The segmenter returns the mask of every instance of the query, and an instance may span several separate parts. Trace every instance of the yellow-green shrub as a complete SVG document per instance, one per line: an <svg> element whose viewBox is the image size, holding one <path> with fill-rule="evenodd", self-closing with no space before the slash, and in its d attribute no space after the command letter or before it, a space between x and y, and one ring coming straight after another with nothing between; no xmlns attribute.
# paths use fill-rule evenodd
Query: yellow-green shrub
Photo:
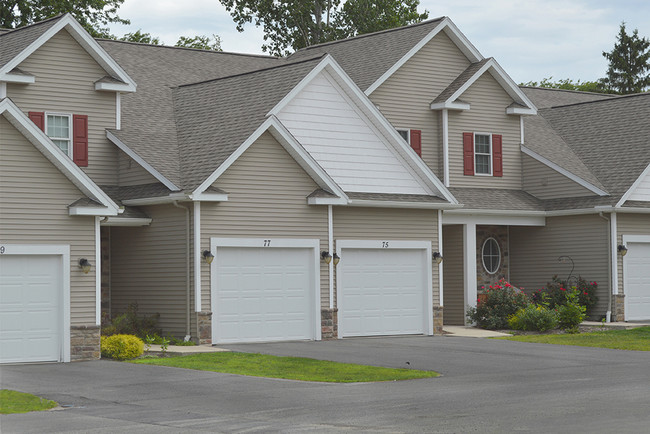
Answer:
<svg viewBox="0 0 650 434"><path fill-rule="evenodd" d="M119 335L105 336L101 336L101 356L121 360L132 359L138 357L143 354L144 348L144 344L142 340L137 337L132 335L118 334Z"/></svg>

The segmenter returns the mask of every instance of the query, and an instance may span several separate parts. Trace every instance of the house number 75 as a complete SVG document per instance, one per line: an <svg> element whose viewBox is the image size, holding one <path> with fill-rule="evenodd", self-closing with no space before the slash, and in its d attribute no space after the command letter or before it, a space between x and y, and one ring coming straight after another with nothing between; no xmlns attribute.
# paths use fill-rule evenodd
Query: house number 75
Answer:
<svg viewBox="0 0 650 434"><path fill-rule="evenodd" d="M382 244L382 248L388 248L389 246L389 242L387 241L383 241Z"/></svg>

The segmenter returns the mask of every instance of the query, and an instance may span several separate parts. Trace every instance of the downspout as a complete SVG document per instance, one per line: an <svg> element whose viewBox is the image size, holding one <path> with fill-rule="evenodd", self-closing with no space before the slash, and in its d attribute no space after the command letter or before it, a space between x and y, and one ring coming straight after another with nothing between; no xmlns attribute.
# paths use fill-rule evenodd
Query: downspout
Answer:
<svg viewBox="0 0 650 434"><path fill-rule="evenodd" d="M190 314L191 307L190 290L191 292L190 283L191 250L190 227L190 211L188 207L179 205L175 199L172 203L175 207L185 210L186 214L186 246L187 244L186 253L186 333L185 340L188 340L191 335Z"/></svg>
<svg viewBox="0 0 650 434"><path fill-rule="evenodd" d="M616 214L612 212L612 220L604 216L602 211L599 212L599 216L604 219L608 222L608 237L609 241L608 256L608 276L610 284L610 288L608 292L608 306L606 314L606 322L609 323L611 322L612 298L612 292L614 288L612 276L612 241L611 237L612 227L613 223L615 223L615 218Z"/></svg>

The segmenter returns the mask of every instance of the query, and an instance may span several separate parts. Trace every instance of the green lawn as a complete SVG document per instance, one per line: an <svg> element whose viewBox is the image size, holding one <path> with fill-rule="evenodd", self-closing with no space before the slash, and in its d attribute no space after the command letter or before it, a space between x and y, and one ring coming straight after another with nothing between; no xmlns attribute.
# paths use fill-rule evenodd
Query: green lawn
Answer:
<svg viewBox="0 0 650 434"><path fill-rule="evenodd" d="M53 408L58 405L55 401L47 400L31 394L14 391L6 389L0 389L0 414L7 414L22 413L45 410Z"/></svg>
<svg viewBox="0 0 650 434"><path fill-rule="evenodd" d="M522 335L510 337L498 338L512 341L555 344L604 348L639 351L650 351L650 327L646 326L627 330L610 330L576 334L527 335Z"/></svg>
<svg viewBox="0 0 650 434"><path fill-rule="evenodd" d="M295 357L279 357L267 355L231 352L220 352L188 355L175 357L148 359L135 359L132 363L166 366L261 377L278 378L307 381L352 383L353 382L370 382L403 380L436 377L440 374L435 372L409 369L397 369L342 363Z"/></svg>

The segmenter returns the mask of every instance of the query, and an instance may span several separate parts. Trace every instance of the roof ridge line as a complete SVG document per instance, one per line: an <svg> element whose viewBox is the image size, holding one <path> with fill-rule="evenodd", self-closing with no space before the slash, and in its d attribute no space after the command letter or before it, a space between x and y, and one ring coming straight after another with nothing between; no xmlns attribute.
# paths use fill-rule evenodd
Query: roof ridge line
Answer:
<svg viewBox="0 0 650 434"><path fill-rule="evenodd" d="M650 96L650 92L644 92L642 93L628 94L624 95L612 94L602 94L605 95L613 95L610 97L597 100L589 101L585 101L548 107L540 110L547 110L551 109L582 105L598 103L609 102L617 101L624 98Z"/></svg>
<svg viewBox="0 0 650 434"><path fill-rule="evenodd" d="M446 16L441 16L439 17L412 24L406 26L402 26L359 35L357 35L343 39L325 42L308 46L300 49L288 56L287 58L291 57L295 54L300 52L304 52L308 50L334 44L341 43L349 41L373 36L380 34L403 30L423 25L429 24L436 21L441 21L446 18L449 18Z"/></svg>
<svg viewBox="0 0 650 434"><path fill-rule="evenodd" d="M254 74L267 71L309 62L328 56L327 52L322 54L307 58L291 62L286 62L281 64L263 68L257 69L252 70L241 73L216 78L192 83L188 83L176 86L173 88L179 88L192 86L202 84L209 83L231 78Z"/></svg>
<svg viewBox="0 0 650 434"><path fill-rule="evenodd" d="M107 42L111 42L141 46L146 46L154 48L162 48L193 51L218 54L222 54L242 56L247 57L257 57L261 58L282 60L285 58L281 57L261 54L243 53L225 51L209 50L187 47L181 47L162 44L154 44L131 41L126 41L107 38L95 38L96 41Z"/></svg>

